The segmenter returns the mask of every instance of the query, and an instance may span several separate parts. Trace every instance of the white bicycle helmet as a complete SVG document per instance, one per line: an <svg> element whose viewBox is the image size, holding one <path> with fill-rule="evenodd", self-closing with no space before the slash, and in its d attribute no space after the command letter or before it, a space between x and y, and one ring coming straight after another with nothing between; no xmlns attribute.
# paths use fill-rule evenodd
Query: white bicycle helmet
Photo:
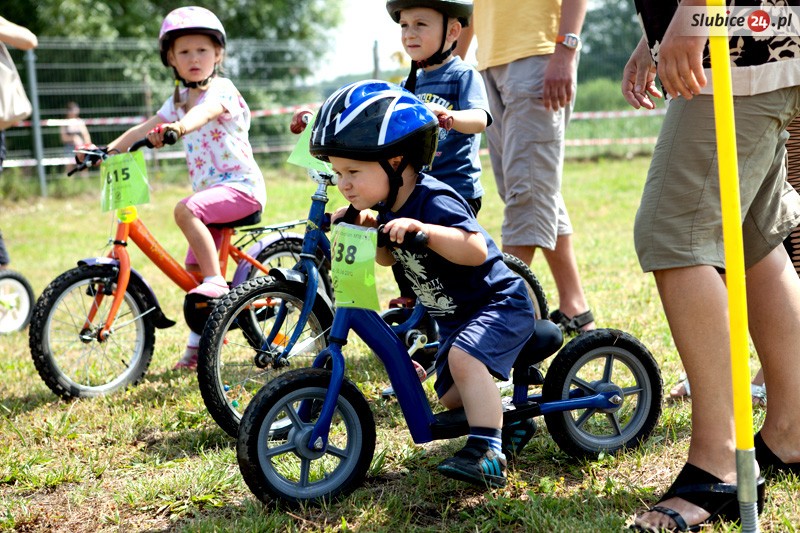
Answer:
<svg viewBox="0 0 800 533"><path fill-rule="evenodd" d="M224 49L226 44L226 35L223 25L214 13L205 8L197 6L186 6L171 11L165 18L161 26L159 37L159 46L162 62L165 66L169 66L167 59L167 53L171 47L173 41L178 37L189 34L206 34L210 36Z"/></svg>

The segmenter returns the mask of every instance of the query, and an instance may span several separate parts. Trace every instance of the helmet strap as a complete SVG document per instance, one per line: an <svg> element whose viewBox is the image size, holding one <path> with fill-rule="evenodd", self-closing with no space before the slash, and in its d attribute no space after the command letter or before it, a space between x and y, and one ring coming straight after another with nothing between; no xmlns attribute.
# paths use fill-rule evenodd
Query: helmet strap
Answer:
<svg viewBox="0 0 800 533"><path fill-rule="evenodd" d="M207 88L213 78L217 76L217 67L215 64L214 70L210 76L203 80L198 82L188 82L181 77L180 76L175 68L173 67L174 76L176 80L181 82L184 87L189 88L198 88L203 89Z"/></svg>
<svg viewBox="0 0 800 533"><path fill-rule="evenodd" d="M381 214L390 211L397 199L398 194L403 182L402 175L409 163L404 155L395 170L388 160L381 160L379 163L386 173L388 178L389 186L389 194L386 200L372 207Z"/></svg>
<svg viewBox="0 0 800 533"><path fill-rule="evenodd" d="M415 94L417 73L418 68L424 68L441 64L449 57L456 47L457 42L454 42L452 46L447 50L443 50L446 43L447 31L449 19L447 15L443 14L443 32L442 41L439 49L436 53L424 60L418 62L412 60L410 71L405 82L404 87L411 92Z"/></svg>

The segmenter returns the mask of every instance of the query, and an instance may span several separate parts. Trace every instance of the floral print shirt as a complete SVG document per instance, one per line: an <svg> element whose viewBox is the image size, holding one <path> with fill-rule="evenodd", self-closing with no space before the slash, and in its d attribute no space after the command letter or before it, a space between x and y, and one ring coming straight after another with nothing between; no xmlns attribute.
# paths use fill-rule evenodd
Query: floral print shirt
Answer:
<svg viewBox="0 0 800 533"><path fill-rule="evenodd" d="M242 96L229 79L217 77L213 79L208 89L203 92L197 103L218 102L223 106L225 112L196 131L188 133L183 137L189 173L193 190L197 192L222 183L254 197L264 208L266 201L266 192L263 176L253 156L252 148L249 141L250 111ZM176 109L172 98L169 98L157 113L165 122L174 122L186 115L183 108ZM183 97L189 89L182 89Z"/></svg>

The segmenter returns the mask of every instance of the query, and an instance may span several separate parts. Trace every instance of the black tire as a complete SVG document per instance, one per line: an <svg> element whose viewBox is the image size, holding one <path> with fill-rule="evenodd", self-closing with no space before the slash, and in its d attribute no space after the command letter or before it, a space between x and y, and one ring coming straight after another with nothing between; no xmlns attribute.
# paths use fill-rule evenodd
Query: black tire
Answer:
<svg viewBox="0 0 800 533"><path fill-rule="evenodd" d="M548 303L543 289L538 279L529 267L520 259L508 253L503 254L505 264L525 281L528 291L534 306L535 319L548 319L549 315Z"/></svg>
<svg viewBox="0 0 800 533"><path fill-rule="evenodd" d="M23 275L15 271L5 269L0 271L0 335L23 330L29 324L33 311L35 297L31 286Z"/></svg>
<svg viewBox="0 0 800 533"><path fill-rule="evenodd" d="M333 321L333 311L321 297L315 298L309 319L288 360L289 366L275 370L271 363L281 350L273 344L262 349L275 321L275 311L281 302L288 304L289 313L279 334L288 338L297 326L297 318L304 305L305 284L278 280L271 277L257 277L236 287L217 304L203 331L198 351L198 382L204 402L209 412L218 425L231 436L236 437L242 413L257 391L273 378L287 369L310 366L313 360L327 345L327 335Z"/></svg>
<svg viewBox="0 0 800 533"><path fill-rule="evenodd" d="M257 255L256 259L263 265L269 269L274 268L282 268L291 269L298 263L303 244L301 239L287 238L275 242L269 245ZM319 275L319 284L333 302L333 286L330 271L330 258L326 256L322 250L318 248L316 253ZM258 268L252 268L248 275L248 279L264 275Z"/></svg>
<svg viewBox="0 0 800 533"><path fill-rule="evenodd" d="M133 284L129 284L122 304L117 314L111 335L103 342L99 342L97 334L104 325L111 303L111 292L115 289L118 270L110 265L85 265L65 272L50 283L35 304L29 332L29 343L34 363L42 379L54 393L64 398L91 397L105 395L138 383L144 375L151 362L155 340L155 327L146 317L147 300ZM94 305L94 295L101 292L105 294L89 328L84 328L88 312Z"/></svg>
<svg viewBox="0 0 800 533"><path fill-rule="evenodd" d="M564 452L578 459L595 458L602 452L612 453L619 450L635 447L647 439L656 425L661 414L662 381L658 365L647 348L636 338L619 330L598 329L576 336L558 353L548 369L542 391L542 402L553 402L609 390L615 390L623 401L612 410L604 411L585 409L544 414L547 427L553 439Z"/></svg>
<svg viewBox="0 0 800 533"><path fill-rule="evenodd" d="M320 504L348 494L360 486L365 478L374 454L376 435L374 419L368 403L356 386L348 379L344 379L329 434L329 442L325 451L316 451L307 447L309 434L320 412L318 405L322 403L330 382L331 372L323 369L300 369L282 375L260 390L244 413L238 435L237 446L237 457L240 470L247 485L256 497L264 503L273 503L277 500L293 506L306 503ZM304 416L298 413L301 401L312 401L308 410L311 416ZM287 418L289 430L275 437L274 425L286 425Z"/></svg>

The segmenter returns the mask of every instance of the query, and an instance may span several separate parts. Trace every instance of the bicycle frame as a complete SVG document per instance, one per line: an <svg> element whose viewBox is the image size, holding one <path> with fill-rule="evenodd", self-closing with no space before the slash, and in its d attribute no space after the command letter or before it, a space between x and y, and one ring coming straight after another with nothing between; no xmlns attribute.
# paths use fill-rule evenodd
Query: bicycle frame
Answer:
<svg viewBox="0 0 800 533"><path fill-rule="evenodd" d="M98 333L98 340L104 341L109 335L129 284L132 271L138 278L143 279L132 268L127 248L129 240L133 241L146 256L172 281L182 289L187 292L199 285L201 278L200 272L191 272L182 267L162 246L138 217L130 223L119 219L112 249L107 257L119 264L119 274L109 314L103 327ZM222 275L226 276L228 256L238 262L244 261L268 275L267 269L257 261L237 247L231 244L231 237L235 232L235 228L221 228L222 242L219 251L219 262ZM95 295L95 304L88 314L84 327L89 328L104 296L102 290Z"/></svg>
<svg viewBox="0 0 800 533"><path fill-rule="evenodd" d="M467 434L469 428L463 408L434 414L404 344L387 323L374 311L362 309L338 308L335 314L329 338L330 345L318 355L313 364L318 369L330 364L332 375L319 417L310 435L308 448L318 451L327 447L329 429L343 381L346 364L342 349L350 332L355 332L373 351L385 367L413 441L418 444L436 440L453 438ZM518 383L515 374L514 393L511 406L504 405L503 421L504 425L524 419L554 412L582 409L614 409L618 403L615 398L618 392L610 390L591 395L577 394L566 400L543 402L541 394L528 395L528 383ZM305 416L311 405L302 405L300 415ZM544 355L543 359L555 353L557 348Z"/></svg>
<svg viewBox="0 0 800 533"><path fill-rule="evenodd" d="M309 169L309 174L318 185L316 191L311 197L312 203L306 223L306 230L299 260L293 268L289 271L282 269L272 269L271 275L287 280L296 280L305 284L304 302L309 305L304 305L297 320L299 324L305 324L308 320L312 310L314 300L317 296L319 289L319 271L316 252L318 248L322 248L323 252L330 258L330 242L323 229L323 225L326 218L325 207L329 200L326 188L334 183L332 177ZM273 364L277 369L292 351L303 329L302 327L295 327L290 338L283 343L284 348L282 353L274 360ZM273 327L264 340L267 345L274 341L282 326L287 314L286 303L281 303L276 316Z"/></svg>

